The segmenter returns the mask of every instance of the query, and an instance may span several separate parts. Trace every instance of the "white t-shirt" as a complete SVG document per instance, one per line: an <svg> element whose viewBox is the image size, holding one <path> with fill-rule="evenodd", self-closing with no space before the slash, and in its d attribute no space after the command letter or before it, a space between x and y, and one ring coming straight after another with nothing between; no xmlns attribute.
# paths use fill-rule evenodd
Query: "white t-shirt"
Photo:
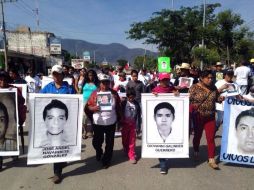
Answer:
<svg viewBox="0 0 254 190"><path fill-rule="evenodd" d="M239 95L240 93L240 91L238 85L235 83L229 83L223 79L218 81L215 83L215 85L217 88L217 89L221 88L224 84L234 84L236 87ZM216 103L216 110L223 111L224 111L224 101L221 103ZM224 89L221 93L222 96L226 97L231 96L230 93L228 93L227 89Z"/></svg>
<svg viewBox="0 0 254 190"><path fill-rule="evenodd" d="M117 80L116 82L115 80L114 88L112 88L118 90L119 93L121 91L118 89L120 85L121 86L126 90L126 88L128 81L127 80L123 81Z"/></svg>
<svg viewBox="0 0 254 190"><path fill-rule="evenodd" d="M148 74L144 75L139 74L138 79L139 81L140 79L141 83L142 81L145 86L150 82L151 78L152 77Z"/></svg>
<svg viewBox="0 0 254 190"><path fill-rule="evenodd" d="M239 85L248 85L248 77L251 76L251 71L249 67L245 66L239 66L241 67L237 67L234 73L234 74L236 77L236 83Z"/></svg>
<svg viewBox="0 0 254 190"><path fill-rule="evenodd" d="M35 93L36 87L36 80L30 76L26 76L25 79L26 83L27 81L28 92L31 93Z"/></svg>

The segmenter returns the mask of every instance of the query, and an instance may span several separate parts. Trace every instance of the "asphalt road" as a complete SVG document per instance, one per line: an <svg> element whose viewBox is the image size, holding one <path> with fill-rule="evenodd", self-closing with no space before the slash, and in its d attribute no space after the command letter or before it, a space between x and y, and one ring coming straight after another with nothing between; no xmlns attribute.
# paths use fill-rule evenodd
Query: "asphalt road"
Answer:
<svg viewBox="0 0 254 190"><path fill-rule="evenodd" d="M91 139L83 140L82 149L82 160L70 163L63 171L64 178L61 184L56 185L52 183L50 178L53 174L52 164L44 165L33 165L27 166L27 162L26 155L21 155L19 159L13 162L11 158L4 158L4 167L0 174L0 190L20 190L18 189L45 190L57 189L66 190L78 190L80 189L91 190L165 190L173 189L175 190L181 190L185 189L192 190L254 190L254 167L250 166L220 163L221 170L217 171L210 169L206 162L206 155L207 155L204 136L203 137L200 151L201 157L200 162L194 162L192 156L188 159L169 159L169 169L168 174L163 176L159 172L158 159L140 159L136 165L130 164L122 150L121 142L121 138L115 138L115 142L114 153L111 167L107 169L103 169L101 163L96 161L95 156L95 152L91 144ZM221 136L220 131L216 137L217 153L219 153ZM137 140L137 155L140 156L141 152L141 140ZM190 155L192 155L192 146L190 144ZM27 151L27 135L25 141ZM193 137L192 135L189 142L191 142Z"/></svg>

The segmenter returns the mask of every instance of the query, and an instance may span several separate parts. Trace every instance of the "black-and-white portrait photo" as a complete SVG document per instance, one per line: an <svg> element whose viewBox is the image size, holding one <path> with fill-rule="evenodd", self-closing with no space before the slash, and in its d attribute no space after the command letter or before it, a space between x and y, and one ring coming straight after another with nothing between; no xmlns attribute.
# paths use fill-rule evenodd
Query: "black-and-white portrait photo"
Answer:
<svg viewBox="0 0 254 190"><path fill-rule="evenodd" d="M83 105L83 99L82 95L49 94L31 94L29 97L29 103L31 115L30 120L32 125L29 132L29 141L28 160L28 164L52 163L53 162L70 161L79 160L81 156L81 141L82 127Z"/></svg>
<svg viewBox="0 0 254 190"><path fill-rule="evenodd" d="M59 146L63 146L67 145L72 146L76 145L77 141L77 127L72 127L77 123L78 117L78 113L72 105L77 105L77 101L76 103L75 100L61 99L55 99L35 98L35 127L34 136L35 134L34 143L34 147L42 147Z"/></svg>
<svg viewBox="0 0 254 190"><path fill-rule="evenodd" d="M240 113L236 118L235 125L235 129L237 141L237 149L239 153L243 154L247 154L254 155L254 108L250 108L252 109L245 110Z"/></svg>
<svg viewBox="0 0 254 190"><path fill-rule="evenodd" d="M158 132L164 143L165 143L167 139L171 133L172 129L172 124L175 118L175 110L173 106L170 103L166 102L162 102L158 104L157 104L154 109L154 120L155 120Z"/></svg>
<svg viewBox="0 0 254 190"><path fill-rule="evenodd" d="M252 104L249 104L244 101L239 100L230 97L225 100L224 111L224 117L223 126L222 139L220 157L221 162L222 161L250 165L254 165L253 158L254 160L254 108Z"/></svg>
<svg viewBox="0 0 254 190"><path fill-rule="evenodd" d="M142 141L142 157L151 158L188 157L188 128L189 124L188 120L189 116L188 108L189 104L189 98L187 94L176 97L172 94L160 94L156 96L152 94L142 94L142 118L143 122Z"/></svg>
<svg viewBox="0 0 254 190"><path fill-rule="evenodd" d="M1 90L0 93L0 156L17 155L19 154L18 140L18 136L17 111L17 102L16 93L17 93L16 89L11 89L13 90Z"/></svg>
<svg viewBox="0 0 254 190"><path fill-rule="evenodd" d="M147 114L147 119L148 123L147 128L147 143L183 143L183 122L179 114L177 115L174 113L183 113L183 102L179 101L174 102L154 101L149 101L148 99L147 104L148 110L154 110L152 111L148 111ZM176 127L178 126L182 126L182 127Z"/></svg>

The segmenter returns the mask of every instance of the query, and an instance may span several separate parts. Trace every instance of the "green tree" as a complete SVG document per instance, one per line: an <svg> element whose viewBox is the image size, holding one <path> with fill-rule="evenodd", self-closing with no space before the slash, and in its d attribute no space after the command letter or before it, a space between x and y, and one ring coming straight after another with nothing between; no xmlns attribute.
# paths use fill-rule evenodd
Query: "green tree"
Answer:
<svg viewBox="0 0 254 190"><path fill-rule="evenodd" d="M203 11L202 6L200 7L195 6L191 8L189 7L181 7L180 10L173 11L164 9L159 12L154 13L152 18L147 21L134 23L131 26L131 28L128 32L128 38L136 40L144 39L146 44L156 44L161 52L169 56L174 64L179 63L183 61L191 62L191 50L196 46L201 43L202 35L204 31L201 24ZM219 4L212 4L207 6L207 24L214 22L215 17L214 10L221 5Z"/></svg>
<svg viewBox="0 0 254 190"><path fill-rule="evenodd" d="M128 62L127 60L123 59L118 59L117 62L119 66L124 67L125 67Z"/></svg>
<svg viewBox="0 0 254 190"><path fill-rule="evenodd" d="M202 26L203 12L203 6L187 7L182 7L178 10L173 11L164 9L158 12L154 13L152 17L148 20L143 22L138 22L131 24L131 28L127 33L129 39L139 40L143 39L145 44L156 44L162 56L163 55L171 57L172 66L173 66L182 62L197 62L203 59L208 65L221 60L228 60L228 62L237 61L241 59L247 59L253 55L253 33L247 28L242 26L244 22L240 15L236 14L229 10L224 11L217 14L215 13L215 9L221 5L219 4L208 4L206 7L205 27ZM200 49L198 48L201 43L202 38L204 39L205 47Z"/></svg>
<svg viewBox="0 0 254 190"><path fill-rule="evenodd" d="M234 51L234 45L245 36L244 32L247 32L243 30L241 31L239 30L240 33L237 34L237 28L242 25L244 21L241 19L240 15L234 13L230 10L225 10L225 11L218 13L216 21L217 23L218 35L218 41L217 46L218 44L218 49L222 57L222 59L226 59L229 65L230 57L230 53L231 55ZM234 38L237 36L238 38Z"/></svg>
<svg viewBox="0 0 254 190"><path fill-rule="evenodd" d="M134 60L134 68L138 70L142 69L143 68L149 70L156 70L157 68L157 62L156 58L155 58L151 56L137 56Z"/></svg>

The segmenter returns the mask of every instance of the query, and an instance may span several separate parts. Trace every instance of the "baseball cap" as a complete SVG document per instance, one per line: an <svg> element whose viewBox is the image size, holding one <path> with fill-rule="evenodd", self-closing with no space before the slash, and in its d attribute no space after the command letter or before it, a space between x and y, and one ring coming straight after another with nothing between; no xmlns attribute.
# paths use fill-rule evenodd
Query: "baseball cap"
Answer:
<svg viewBox="0 0 254 190"><path fill-rule="evenodd" d="M61 74L63 73L63 69L62 66L58 65L54 65L52 68L51 73L52 71L52 75L54 72Z"/></svg>
<svg viewBox="0 0 254 190"><path fill-rule="evenodd" d="M170 74L168 73L159 73L159 80L168 79L170 79Z"/></svg>
<svg viewBox="0 0 254 190"><path fill-rule="evenodd" d="M110 81L110 76L102 73L101 73L99 74L98 75L98 79L101 81Z"/></svg>

